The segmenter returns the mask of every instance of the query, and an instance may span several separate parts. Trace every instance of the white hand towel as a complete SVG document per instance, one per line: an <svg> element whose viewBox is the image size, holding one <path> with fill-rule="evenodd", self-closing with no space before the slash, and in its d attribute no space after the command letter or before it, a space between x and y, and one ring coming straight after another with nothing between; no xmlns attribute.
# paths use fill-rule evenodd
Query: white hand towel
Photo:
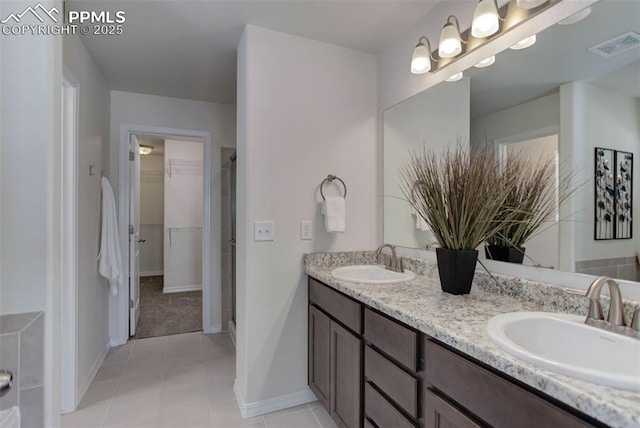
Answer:
<svg viewBox="0 0 640 428"><path fill-rule="evenodd" d="M346 203L344 197L326 197L326 198L322 206L322 212L325 217L325 228L328 233L341 233L345 232L346 226Z"/></svg>
<svg viewBox="0 0 640 428"><path fill-rule="evenodd" d="M428 224L424 218L416 211L414 207L411 207L411 213L416 216L416 229L417 229L421 231L430 231Z"/></svg>
<svg viewBox="0 0 640 428"><path fill-rule="evenodd" d="M102 221L100 251L98 256L99 262L99 273L104 277L109 280L111 294L115 297L118 293L118 281L124 277L123 266L118 234L119 233L115 200L112 188L107 178L102 176Z"/></svg>

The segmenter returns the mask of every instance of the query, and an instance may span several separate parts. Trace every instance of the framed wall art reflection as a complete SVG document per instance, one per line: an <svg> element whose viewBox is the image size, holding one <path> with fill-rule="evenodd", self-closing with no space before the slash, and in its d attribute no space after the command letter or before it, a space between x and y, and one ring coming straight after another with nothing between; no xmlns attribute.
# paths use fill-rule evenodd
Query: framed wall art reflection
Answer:
<svg viewBox="0 0 640 428"><path fill-rule="evenodd" d="M632 153L597 147L595 151L594 220L594 240L632 239L633 211L632 201L633 191L632 187L633 169L633 157Z"/></svg>

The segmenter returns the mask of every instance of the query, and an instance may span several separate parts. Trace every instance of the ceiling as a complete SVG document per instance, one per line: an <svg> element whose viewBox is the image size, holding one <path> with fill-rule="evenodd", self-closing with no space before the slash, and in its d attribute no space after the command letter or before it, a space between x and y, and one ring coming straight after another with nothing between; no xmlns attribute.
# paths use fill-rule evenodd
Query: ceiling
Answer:
<svg viewBox="0 0 640 428"><path fill-rule="evenodd" d="M67 10L124 11L126 16L122 35L99 36L89 35L80 37L98 65L112 89L229 104L236 103L236 49L245 24L250 24L362 51L375 54L414 25L441 0L350 0L319 0L261 1L147 0L69 0Z"/></svg>
<svg viewBox="0 0 640 428"><path fill-rule="evenodd" d="M152 135L144 134L136 134L139 144L142 145L152 146L153 148L152 155L164 155L164 141L165 137L161 136Z"/></svg>
<svg viewBox="0 0 640 428"><path fill-rule="evenodd" d="M587 51L588 48L630 31L640 32L640 0L602 0L593 6L591 14L582 21L572 25L555 25L538 34L536 45L521 51L507 50L497 55L495 64L485 69L472 68L464 73L471 78L471 118L480 117L526 102L557 91L559 86L572 81L584 81L614 91L620 91L640 97L640 46L606 59Z"/></svg>

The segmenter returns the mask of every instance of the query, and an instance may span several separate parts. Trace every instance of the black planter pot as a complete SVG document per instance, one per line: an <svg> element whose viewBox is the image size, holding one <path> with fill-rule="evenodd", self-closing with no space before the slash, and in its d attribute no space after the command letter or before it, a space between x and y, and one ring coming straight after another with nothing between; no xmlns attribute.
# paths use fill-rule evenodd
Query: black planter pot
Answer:
<svg viewBox="0 0 640 428"><path fill-rule="evenodd" d="M453 250L441 248L436 248L436 252L439 275L442 289L445 292L457 295L470 293L478 255L478 250Z"/></svg>
<svg viewBox="0 0 640 428"><path fill-rule="evenodd" d="M502 247L491 245L486 245L485 248L485 252L486 258L498 261L502 261L512 263L522 264L523 262L525 252L525 248L523 247L516 248L512 247Z"/></svg>

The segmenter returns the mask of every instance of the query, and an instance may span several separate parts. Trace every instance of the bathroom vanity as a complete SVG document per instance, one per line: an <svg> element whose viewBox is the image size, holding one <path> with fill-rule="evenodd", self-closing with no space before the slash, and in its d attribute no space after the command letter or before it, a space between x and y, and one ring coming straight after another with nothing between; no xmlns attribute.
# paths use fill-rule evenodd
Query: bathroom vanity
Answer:
<svg viewBox="0 0 640 428"><path fill-rule="evenodd" d="M517 311L546 310L581 312L583 298L571 294L548 303L540 296L561 293L561 289L532 292L506 287L500 295L490 283L483 284L483 276L479 275L469 296L454 296L441 292L434 267L427 262L409 259L409 266L420 275L408 283L376 285L339 281L331 276L331 268L346 264L372 263L370 253L308 254L305 259L305 270L309 277L309 385L338 425L344 427L541 427L640 426L640 393L607 387L556 374L519 360L501 351L487 339L484 331L486 320L499 313Z"/></svg>

